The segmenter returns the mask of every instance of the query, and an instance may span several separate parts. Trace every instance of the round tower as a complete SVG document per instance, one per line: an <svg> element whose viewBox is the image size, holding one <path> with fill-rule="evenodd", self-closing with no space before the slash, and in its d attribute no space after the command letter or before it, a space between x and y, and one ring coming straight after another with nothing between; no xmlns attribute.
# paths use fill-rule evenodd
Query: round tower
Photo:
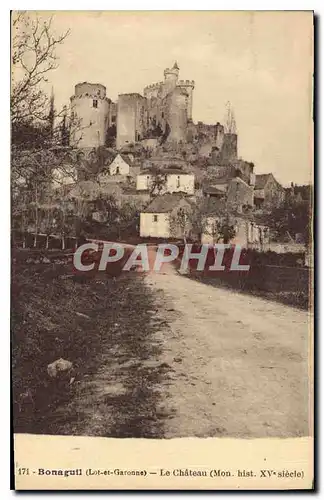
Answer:
<svg viewBox="0 0 324 500"><path fill-rule="evenodd" d="M176 85L185 89L188 95L188 104L187 108L188 120L192 120L192 111L193 95L193 91L195 87L195 82L192 80L179 80Z"/></svg>
<svg viewBox="0 0 324 500"><path fill-rule="evenodd" d="M188 95L185 89L180 87L176 87L169 97L168 108L168 118L167 120L170 127L170 132L168 136L168 141L177 142L185 142L187 134L187 123L188 119L187 114L187 107Z"/></svg>
<svg viewBox="0 0 324 500"><path fill-rule="evenodd" d="M166 95L173 90L174 90L177 84L178 77L179 73L179 68L177 64L177 62L176 61L171 69L168 68L164 70L164 75L165 79L164 84L164 95Z"/></svg>
<svg viewBox="0 0 324 500"><path fill-rule="evenodd" d="M95 84L84 82L76 85L74 95L70 97L71 105L71 137L70 141L72 146L82 148L91 148L101 146L105 144L106 135L109 123L109 117L110 101L106 96L106 87L100 84Z"/></svg>

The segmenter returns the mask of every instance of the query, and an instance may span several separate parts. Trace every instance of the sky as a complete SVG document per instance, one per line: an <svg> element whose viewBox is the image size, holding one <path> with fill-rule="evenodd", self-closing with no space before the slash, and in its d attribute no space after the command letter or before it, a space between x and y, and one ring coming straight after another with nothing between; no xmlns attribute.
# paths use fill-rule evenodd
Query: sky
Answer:
<svg viewBox="0 0 324 500"><path fill-rule="evenodd" d="M195 80L193 103L193 120L208 123L224 122L226 104L229 100L235 113L238 135L239 156L248 161L253 161L256 173L272 172L279 182L287 186L291 181L300 184L312 182L312 85L313 63L312 13L308 12L250 12L180 11L123 12L109 11L103 12L53 11L54 32L61 33L70 28L70 33L63 45L58 48L59 67L49 75L49 85L54 87L56 108L68 103L76 83L85 81L104 84L107 89L107 96L116 101L119 93L136 92L142 93L146 85L163 80L163 71L177 60L180 70L179 78ZM40 16L47 17L49 12L39 12Z"/></svg>

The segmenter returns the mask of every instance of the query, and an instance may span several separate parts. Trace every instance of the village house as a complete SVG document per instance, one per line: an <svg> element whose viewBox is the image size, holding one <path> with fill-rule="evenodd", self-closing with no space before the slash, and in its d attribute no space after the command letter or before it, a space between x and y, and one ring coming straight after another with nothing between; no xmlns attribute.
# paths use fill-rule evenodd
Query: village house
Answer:
<svg viewBox="0 0 324 500"><path fill-rule="evenodd" d="M185 219L187 213L191 208L190 202L180 194L172 194L168 193L157 197L140 213L140 236L143 237L166 238L182 238L184 234L184 226L181 225L181 217L179 217L180 224L176 222L180 212Z"/></svg>
<svg viewBox="0 0 324 500"><path fill-rule="evenodd" d="M130 174L130 169L131 161L126 155L122 155L118 153L110 164L102 170L98 176L98 182L101 184L117 181L117 180L122 181L126 179Z"/></svg>
<svg viewBox="0 0 324 500"><path fill-rule="evenodd" d="M216 200L226 199L228 203L236 207L238 211L242 211L244 207L253 207L253 185L249 185L246 181L239 177L235 177L228 180L223 178L218 180L216 179L209 183L204 184L202 188L203 195L207 198L218 199Z"/></svg>
<svg viewBox="0 0 324 500"><path fill-rule="evenodd" d="M254 204L256 208L267 208L279 206L283 202L285 198L285 190L281 185L275 178L272 173L264 174L256 175L254 190Z"/></svg>
<svg viewBox="0 0 324 500"><path fill-rule="evenodd" d="M153 172L149 169L144 170L137 176L136 189L141 191L148 190L156 194L174 193L179 192L185 193L188 195L194 195L195 191L194 181L195 182L194 174L186 172L177 168L170 168L160 172Z"/></svg>
<svg viewBox="0 0 324 500"><path fill-rule="evenodd" d="M125 155L118 153L114 159L110 164L108 168L110 175L129 175L130 171L130 167L131 161L129 157Z"/></svg>

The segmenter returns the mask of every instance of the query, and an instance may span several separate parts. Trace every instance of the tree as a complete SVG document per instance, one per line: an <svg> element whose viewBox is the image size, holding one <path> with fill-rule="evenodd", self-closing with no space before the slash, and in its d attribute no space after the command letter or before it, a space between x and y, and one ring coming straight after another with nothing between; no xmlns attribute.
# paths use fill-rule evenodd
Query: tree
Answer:
<svg viewBox="0 0 324 500"><path fill-rule="evenodd" d="M117 129L115 124L113 124L108 128L105 141L105 145L108 147L115 147L116 143Z"/></svg>
<svg viewBox="0 0 324 500"><path fill-rule="evenodd" d="M69 33L68 31L60 35L55 36L52 26L52 17L48 20L42 20L38 14L31 14L21 11L17 11L12 13L12 79L11 102L11 121L13 125L27 123L31 123L35 120L43 120L47 118L46 110L48 109L49 99L42 87L47 81L48 73L58 67L56 51L57 47L64 42Z"/></svg>
<svg viewBox="0 0 324 500"><path fill-rule="evenodd" d="M226 215L216 220L215 231L215 235L217 239L216 241L219 242L221 239L224 244L228 244L236 235L235 223L232 222L228 214L226 214Z"/></svg>
<svg viewBox="0 0 324 500"><path fill-rule="evenodd" d="M296 200L292 198L288 198L282 206L273 208L268 215L268 225L273 234L276 239L281 239L288 236L291 238L295 237L297 233L302 234L305 244L309 243L311 236L312 209L310 201L300 200Z"/></svg>
<svg viewBox="0 0 324 500"><path fill-rule="evenodd" d="M26 238L31 218L30 207L28 201L28 192L25 186L20 188L19 197L15 198L15 203L12 204L12 211L11 215L12 223L12 229L20 234L22 238L22 247L25 248L26 246Z"/></svg>
<svg viewBox="0 0 324 500"><path fill-rule="evenodd" d="M151 195L160 195L165 189L167 182L167 176L165 172L156 167L152 167L150 170L150 181L149 190Z"/></svg>
<svg viewBox="0 0 324 500"><path fill-rule="evenodd" d="M127 202L122 203L119 209L117 219L118 235L120 239L122 235L128 236L134 234L138 234L139 224L139 213L138 208L136 203L129 201L125 201Z"/></svg>
<svg viewBox="0 0 324 500"><path fill-rule="evenodd" d="M47 203L42 205L40 208L41 225L42 229L46 235L46 241L45 248L48 249L49 247L49 238L55 228L56 217L57 210L57 206L54 201L49 199Z"/></svg>
<svg viewBox="0 0 324 500"><path fill-rule="evenodd" d="M170 234L175 238L180 236L186 244L186 241L192 228L192 221L193 215L190 209L186 207L179 207L178 209L172 212L169 216L169 220Z"/></svg>
<svg viewBox="0 0 324 500"><path fill-rule="evenodd" d="M39 209L41 204L45 202L47 194L52 182L52 166L55 159L54 155L49 155L47 150L38 150L37 152L21 151L17 154L14 148L12 155L11 166L12 164L12 199L13 213L17 219L20 213L22 227L26 227L26 214L28 214L28 226L32 225L34 228L34 246L37 247L37 238L40 222L40 216Z"/></svg>
<svg viewBox="0 0 324 500"><path fill-rule="evenodd" d="M191 228L191 234L195 236L200 241L203 234L211 236L213 241L217 243L222 240L223 243L227 244L236 236L234 212L232 207L224 200L215 200L203 198L197 201L189 213L189 221Z"/></svg>

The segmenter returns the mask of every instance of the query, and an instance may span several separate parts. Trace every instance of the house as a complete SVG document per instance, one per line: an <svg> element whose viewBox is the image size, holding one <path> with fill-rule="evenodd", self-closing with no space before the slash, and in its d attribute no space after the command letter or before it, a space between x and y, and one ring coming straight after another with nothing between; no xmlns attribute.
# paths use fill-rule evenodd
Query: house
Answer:
<svg viewBox="0 0 324 500"><path fill-rule="evenodd" d="M240 177L234 177L234 178L227 180L223 178L221 179L215 179L210 183L204 184L202 190L203 194L206 198L221 199L226 199L228 203L236 207L240 212L244 206L253 206L253 187Z"/></svg>
<svg viewBox="0 0 324 500"><path fill-rule="evenodd" d="M155 197L151 203L140 213L140 236L143 237L168 238L183 238L184 230L188 228L181 224L181 220L186 221L186 215L191 209L191 205L187 198L180 194L176 193L173 194L167 193L163 195Z"/></svg>
<svg viewBox="0 0 324 500"><path fill-rule="evenodd" d="M151 191L156 194L160 194L181 192L190 195L194 195L195 189L194 183L195 179L194 174L186 172L181 169L175 168L169 168L162 171L153 171L149 169L144 170L137 176L136 183L136 189L141 191L146 190Z"/></svg>
<svg viewBox="0 0 324 500"><path fill-rule="evenodd" d="M242 211L242 207L246 206L253 207L254 186L249 184L243 179L240 177L236 177L230 181L228 186L227 195L227 201L234 206L240 211Z"/></svg>
<svg viewBox="0 0 324 500"><path fill-rule="evenodd" d="M203 185L202 188L202 192L205 197L209 198L222 199L226 196L227 184L222 184L221 187L212 185ZM225 190L224 188L225 185Z"/></svg>
<svg viewBox="0 0 324 500"><path fill-rule="evenodd" d="M114 159L108 167L110 175L129 175L131 161L128 155L123 155L119 153L118 153Z"/></svg>
<svg viewBox="0 0 324 500"><path fill-rule="evenodd" d="M98 176L98 183L103 184L113 181L112 176L121 181L121 182L126 179L126 177L130 175L130 169L131 161L127 155L123 155L118 153L113 160Z"/></svg>
<svg viewBox="0 0 324 500"><path fill-rule="evenodd" d="M256 175L255 179L254 194L254 205L258 208L269 208L278 206L284 201L285 197L285 190L281 185L275 178L272 173L264 174Z"/></svg>

